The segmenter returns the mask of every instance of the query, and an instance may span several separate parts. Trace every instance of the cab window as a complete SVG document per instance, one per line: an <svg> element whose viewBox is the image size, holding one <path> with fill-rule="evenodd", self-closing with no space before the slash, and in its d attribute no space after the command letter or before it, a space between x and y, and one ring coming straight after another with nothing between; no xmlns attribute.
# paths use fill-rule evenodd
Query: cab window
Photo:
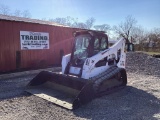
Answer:
<svg viewBox="0 0 160 120"><path fill-rule="evenodd" d="M105 37L104 36L101 40L101 44L100 48L101 50L105 50L107 47L107 41Z"/></svg>

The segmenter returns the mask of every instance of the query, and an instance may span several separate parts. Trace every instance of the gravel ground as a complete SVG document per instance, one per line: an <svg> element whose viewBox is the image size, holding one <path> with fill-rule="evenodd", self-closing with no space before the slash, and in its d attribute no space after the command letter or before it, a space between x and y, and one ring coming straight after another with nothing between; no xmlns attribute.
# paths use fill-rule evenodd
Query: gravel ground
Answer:
<svg viewBox="0 0 160 120"><path fill-rule="evenodd" d="M76 119L81 120L85 119L100 120L160 120L160 71L160 60L156 58L153 58L145 54L141 53L127 53L127 67L128 83L127 87L112 94L104 96L100 98L94 99L92 102L73 111L68 110L55 105L54 104L32 95L26 94L28 93L23 92L26 85L35 75L4 80L0 80L0 120L67 120Z"/></svg>

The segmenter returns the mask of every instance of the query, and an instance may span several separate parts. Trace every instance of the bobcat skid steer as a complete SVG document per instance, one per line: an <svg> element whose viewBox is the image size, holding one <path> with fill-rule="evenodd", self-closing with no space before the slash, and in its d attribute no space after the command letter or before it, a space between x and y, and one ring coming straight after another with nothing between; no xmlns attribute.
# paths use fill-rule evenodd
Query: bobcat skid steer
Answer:
<svg viewBox="0 0 160 120"><path fill-rule="evenodd" d="M74 38L75 38L71 54L63 56L62 61L62 72L58 73L59 72L51 72L43 71L38 74L27 86L26 91L37 96L54 103L65 108L70 109L74 109L80 106L89 102L95 98L109 93L125 86L127 82L127 78L125 68L126 57L125 48L125 39L120 39L119 41L109 48L108 47L108 39L107 35L103 32L97 31L86 30L84 31L78 31L74 33Z"/></svg>

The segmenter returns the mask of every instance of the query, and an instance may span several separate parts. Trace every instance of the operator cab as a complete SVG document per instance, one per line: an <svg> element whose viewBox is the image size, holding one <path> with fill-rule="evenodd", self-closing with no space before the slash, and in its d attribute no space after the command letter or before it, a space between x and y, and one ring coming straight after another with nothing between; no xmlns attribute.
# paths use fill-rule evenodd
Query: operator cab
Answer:
<svg viewBox="0 0 160 120"><path fill-rule="evenodd" d="M79 31L74 33L74 37L75 37L74 43L72 51L70 65L68 66L79 68L82 70L83 65L86 59L93 56L101 51L106 50L104 49L108 49L108 36L104 33L106 32L98 31L100 32L95 31L88 30L84 31Z"/></svg>

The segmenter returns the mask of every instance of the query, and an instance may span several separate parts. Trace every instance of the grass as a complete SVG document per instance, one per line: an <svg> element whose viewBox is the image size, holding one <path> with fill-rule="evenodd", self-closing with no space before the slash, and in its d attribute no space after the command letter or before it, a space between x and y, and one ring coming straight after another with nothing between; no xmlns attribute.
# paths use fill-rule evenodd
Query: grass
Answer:
<svg viewBox="0 0 160 120"><path fill-rule="evenodd" d="M160 55L160 52L143 52L146 53L150 55Z"/></svg>

